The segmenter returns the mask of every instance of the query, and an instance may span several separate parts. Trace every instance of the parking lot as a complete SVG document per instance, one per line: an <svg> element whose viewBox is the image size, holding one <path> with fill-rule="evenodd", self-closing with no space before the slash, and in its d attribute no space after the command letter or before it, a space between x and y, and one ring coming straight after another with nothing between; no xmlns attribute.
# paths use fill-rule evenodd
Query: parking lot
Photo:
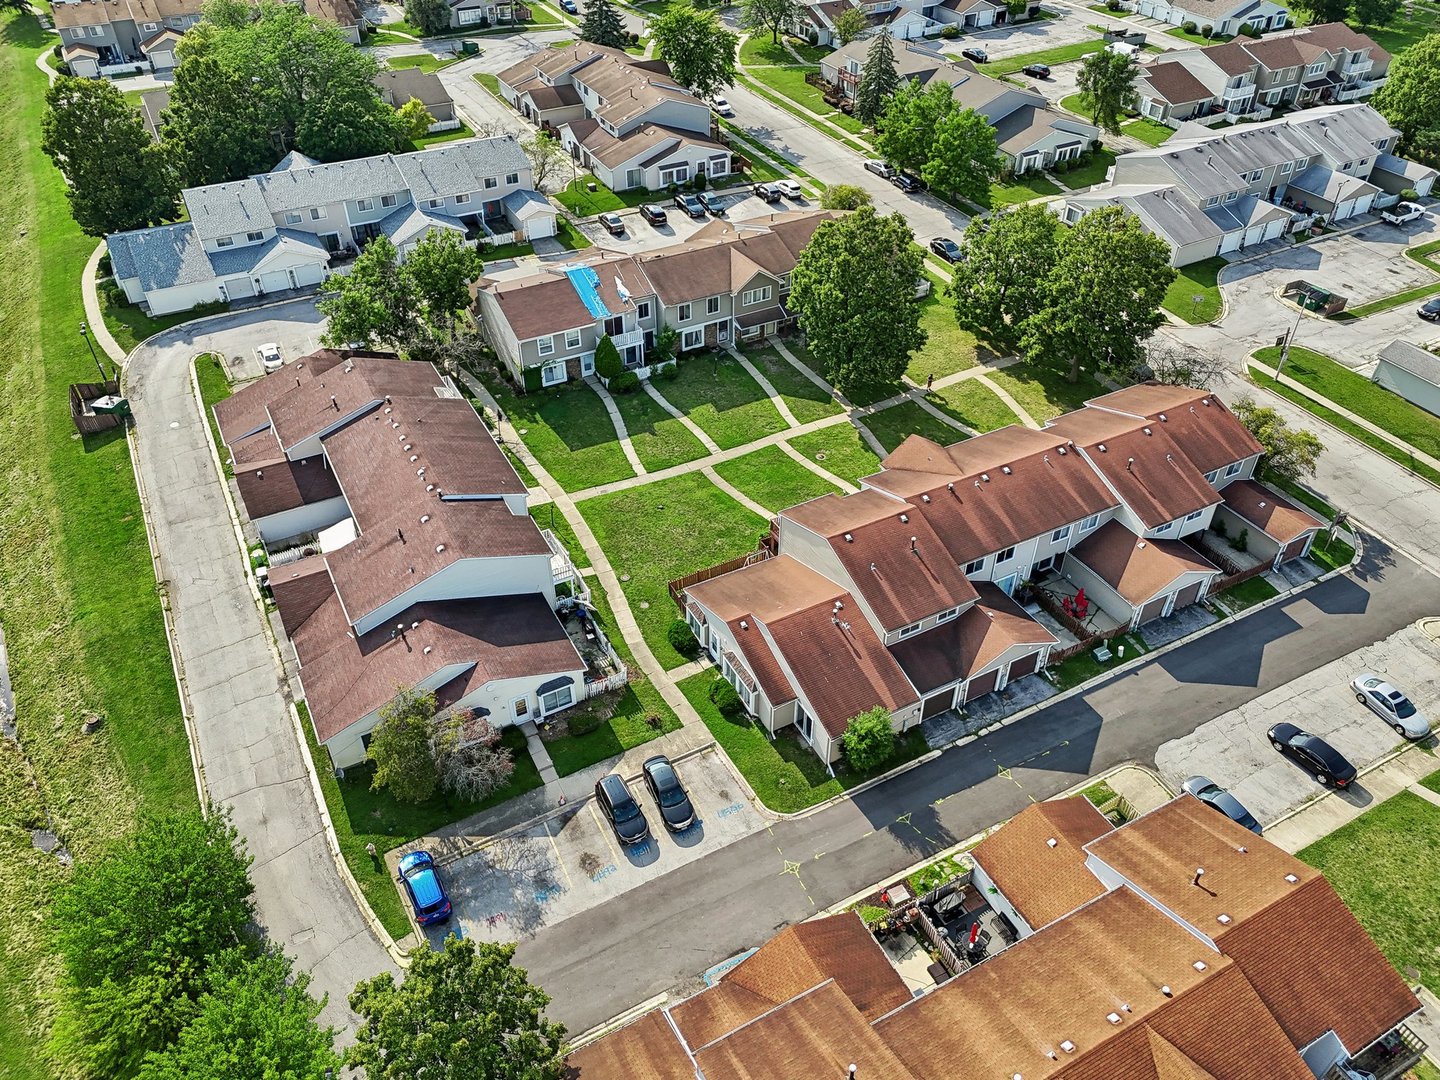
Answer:
<svg viewBox="0 0 1440 1080"><path fill-rule="evenodd" d="M429 936L438 943L458 923L466 935L497 942L518 940L634 888L763 828L764 820L748 800L714 747L675 763L695 808L696 822L680 834L667 832L649 792L637 777L627 785L650 822L651 839L639 845L623 848L592 798L573 805L540 825L504 837L441 870L456 913L451 924L429 928Z"/></svg>
<svg viewBox="0 0 1440 1080"><path fill-rule="evenodd" d="M1360 770L1400 745L1404 741L1374 713L1357 701L1348 683L1361 672L1375 672L1395 683L1432 722L1440 712L1440 646L1413 625L1376 644L1355 651L1202 726L1190 735L1164 744L1156 752L1156 764L1167 783L1177 791L1186 777L1199 773L1230 789L1263 825L1325 791L1314 777L1270 747L1266 733L1273 725L1286 721L1326 740ZM1362 776L1339 796L1362 804L1369 799Z"/></svg>
<svg viewBox="0 0 1440 1080"><path fill-rule="evenodd" d="M581 232L596 245L614 250L643 251L666 247L685 241L715 218L692 219L666 196L657 201L667 214L667 223L655 227L646 222L637 208L617 211L626 227L624 235L613 236L594 218L581 221L578 226ZM734 222L758 219L780 212L818 209L818 202L812 198L797 200L787 199L773 204L751 194L749 186L721 190L719 194L726 200L722 220Z"/></svg>
<svg viewBox="0 0 1440 1080"><path fill-rule="evenodd" d="M948 54L958 57L962 48L981 47L992 60L1044 50L1096 39L1100 36L1090 25L1126 25L1095 12L1058 9L1058 14L1053 18L1002 26L994 29L967 33L956 39L936 39L935 45Z"/></svg>

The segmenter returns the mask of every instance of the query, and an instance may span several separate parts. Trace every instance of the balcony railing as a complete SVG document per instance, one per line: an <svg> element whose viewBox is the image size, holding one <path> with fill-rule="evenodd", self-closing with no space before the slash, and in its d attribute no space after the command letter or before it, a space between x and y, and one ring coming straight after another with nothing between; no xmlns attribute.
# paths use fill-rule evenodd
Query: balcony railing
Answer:
<svg viewBox="0 0 1440 1080"><path fill-rule="evenodd" d="M639 329L610 337L617 349L624 349L631 346L642 345L644 341L644 331Z"/></svg>
<svg viewBox="0 0 1440 1080"><path fill-rule="evenodd" d="M1372 1073L1377 1080L1397 1080L1419 1062L1427 1045L1405 1025L1401 1024L1352 1059L1353 1066L1364 1072Z"/></svg>

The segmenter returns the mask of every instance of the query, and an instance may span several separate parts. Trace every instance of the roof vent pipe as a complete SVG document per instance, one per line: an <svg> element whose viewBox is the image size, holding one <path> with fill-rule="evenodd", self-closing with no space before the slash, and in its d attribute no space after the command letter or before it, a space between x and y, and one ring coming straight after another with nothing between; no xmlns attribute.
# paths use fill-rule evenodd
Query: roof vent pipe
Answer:
<svg viewBox="0 0 1440 1080"><path fill-rule="evenodd" d="M397 536L400 542L403 544L406 542L404 537L403 530L397 528Z"/></svg>
<svg viewBox="0 0 1440 1080"><path fill-rule="evenodd" d="M1170 986L1166 985L1162 985L1160 989L1162 995L1168 998L1173 997L1173 992Z"/></svg>
<svg viewBox="0 0 1440 1080"><path fill-rule="evenodd" d="M851 1063L848 1068L848 1073L847 1073L849 1080L855 1080L859 1066L855 1063Z"/></svg>
<svg viewBox="0 0 1440 1080"><path fill-rule="evenodd" d="M339 412L338 402L335 395L331 395L330 399L332 406L335 410L335 411Z"/></svg>

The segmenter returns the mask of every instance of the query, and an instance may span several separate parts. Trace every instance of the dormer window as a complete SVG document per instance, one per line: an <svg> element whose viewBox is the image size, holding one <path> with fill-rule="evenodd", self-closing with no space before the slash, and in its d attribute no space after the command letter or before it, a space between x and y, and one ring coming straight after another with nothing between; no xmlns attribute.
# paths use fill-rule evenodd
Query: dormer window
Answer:
<svg viewBox="0 0 1440 1080"><path fill-rule="evenodd" d="M937 615L937 622L946 622L951 620L958 616L959 611L958 607L951 608L941 612Z"/></svg>

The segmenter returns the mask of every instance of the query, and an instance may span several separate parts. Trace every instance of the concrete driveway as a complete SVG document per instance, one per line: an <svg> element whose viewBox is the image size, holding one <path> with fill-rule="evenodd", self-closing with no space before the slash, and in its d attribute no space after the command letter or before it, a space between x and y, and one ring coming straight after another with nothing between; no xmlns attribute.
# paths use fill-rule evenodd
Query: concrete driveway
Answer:
<svg viewBox="0 0 1440 1080"><path fill-rule="evenodd" d="M612 235L595 217L578 222L578 229L598 246L613 250L632 252L648 251L670 246L687 240L715 218L692 219L664 196L656 199L666 212L668 221L663 225L651 225L641 215L638 209L624 209L616 211L626 225L625 232L622 236ZM778 212L819 209L817 199L788 200L771 204L750 193L749 185L720 191L726 202L722 219L731 222L749 221L763 218Z"/></svg>
<svg viewBox="0 0 1440 1080"><path fill-rule="evenodd" d="M766 822L749 802L719 753L712 747L675 765L690 795L697 821L680 834L667 831L647 787L637 777L627 784L650 824L651 839L630 848L622 845L592 799L586 799L536 827L509 834L442 870L458 921L466 935L500 943L533 937L539 930L646 885L659 877L760 830ZM431 927L427 934L438 944L453 927Z"/></svg>
<svg viewBox="0 0 1440 1080"><path fill-rule="evenodd" d="M1031 53L1096 39L1100 36L1090 25L1102 25L1107 20L1098 13L1085 10L1057 9L1059 13L1055 18L1004 26L996 29L968 33L952 40L936 39L935 43L946 54L959 58L962 48L982 47L992 61L1012 56ZM985 65L976 65L983 71Z"/></svg>
<svg viewBox="0 0 1440 1080"><path fill-rule="evenodd" d="M1271 748L1265 733L1275 724L1287 721L1326 740L1360 770L1405 742L1388 725L1355 698L1348 682L1364 670L1383 674L1410 696L1423 715L1435 716L1440 704L1440 650L1429 636L1412 625L1375 644L1357 650L1273 690L1197 728L1191 735L1164 744L1156 751L1156 764L1165 780L1176 790L1187 776L1199 773L1228 788L1264 825L1313 798L1322 789L1316 778ZM1368 798L1363 777L1339 796L1362 806Z"/></svg>

